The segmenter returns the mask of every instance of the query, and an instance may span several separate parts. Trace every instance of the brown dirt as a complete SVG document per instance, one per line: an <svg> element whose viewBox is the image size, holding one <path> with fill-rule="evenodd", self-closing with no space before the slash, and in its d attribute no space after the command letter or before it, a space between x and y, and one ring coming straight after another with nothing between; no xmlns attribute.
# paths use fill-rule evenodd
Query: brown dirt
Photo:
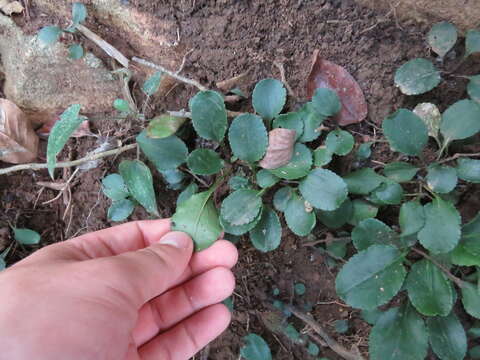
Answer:
<svg viewBox="0 0 480 360"><path fill-rule="evenodd" d="M280 61L285 64L288 82L300 98L305 98L305 84L313 50L319 48L324 57L347 68L358 81L365 93L369 106L369 122L380 124L385 116L401 106L411 106L414 102L400 94L393 86L393 73L400 64L413 57L430 55L423 38L427 28L408 21L397 24L397 19L361 7L349 0L284 0L269 2L259 0L230 2L225 0L215 1L198 0L165 2L145 0L127 0L131 6L177 24L182 38L179 46L172 48L168 64L173 58L178 64L186 52L191 50L183 73L213 88L216 81L226 79L250 70L241 87L250 93L256 81L266 77L280 77L272 61ZM209 359L216 360L237 359L242 337L252 331L264 336L271 346L274 360L310 359L303 347L293 344L283 336L273 336L261 320L261 315L269 309L264 305L275 287L281 291L278 298L301 307L310 306L314 317L340 342L349 348L355 344L366 354L369 326L359 319L358 312L342 305L335 294L334 283L336 270L327 268L324 255L301 245L303 240L294 236L285 228L281 248L269 254L260 254L244 239L240 245L240 263L236 268L237 284L233 325L225 334L211 345ZM120 160L136 156L132 153L105 161L101 167L82 174L72 183L73 209L62 219L66 205L62 198L49 204L41 205L58 194L47 188L37 197L40 188L35 182L49 180L46 172L26 172L0 177L0 229L8 222L39 231L42 235L42 246L79 234L104 228L113 225L105 217L110 202L101 195L99 181L107 173L115 171ZM147 114L184 108L196 89L178 86L163 99L155 99ZM124 35L110 33L107 25L90 20L89 25L128 56L142 56ZM137 132L141 124L135 123L122 124L123 131L107 117L98 116L94 126L103 136L122 133L124 140ZM457 99L464 84L459 80L455 80L426 96L445 107ZM96 146L94 137L71 140L59 158L65 159L78 158ZM156 188L162 216L170 216L174 211L176 192L167 190L160 179L156 177ZM17 20L33 32L47 21L32 7L32 21ZM345 335L334 334L333 321L348 318L351 330ZM350 127L358 137L372 134L371 126L365 125ZM297 281L307 285L307 293L301 297L293 295L292 288ZM12 263L29 254L28 249L16 249L7 260ZM374 148L376 160L384 160L388 153L382 143ZM143 101L138 84L144 75L136 75L133 92L138 102ZM139 208L130 220L147 218L146 213ZM98 56L111 62L91 44L85 45ZM323 354L330 359L341 359L327 348ZM249 110L247 105L242 103L231 109ZM67 179L70 173L57 171L60 178ZM298 331L304 329L304 324L293 321Z"/></svg>

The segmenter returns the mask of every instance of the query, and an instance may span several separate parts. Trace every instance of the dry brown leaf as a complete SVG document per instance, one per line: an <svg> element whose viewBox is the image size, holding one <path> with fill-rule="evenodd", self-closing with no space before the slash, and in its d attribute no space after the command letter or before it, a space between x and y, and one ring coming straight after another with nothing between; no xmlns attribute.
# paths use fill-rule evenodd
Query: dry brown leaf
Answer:
<svg viewBox="0 0 480 360"><path fill-rule="evenodd" d="M23 12L24 8L20 2L18 1L14 1L10 2L9 0L0 0L0 10L7 15L10 16L13 14L15 14Z"/></svg>
<svg viewBox="0 0 480 360"><path fill-rule="evenodd" d="M312 64L307 81L307 95L310 99L317 88L328 88L337 92L342 104L341 112L336 117L339 125L345 126L351 124L358 123L362 121L367 117L368 109L364 94L358 83L346 69L334 63L324 59L319 54L319 50L314 51Z"/></svg>
<svg viewBox="0 0 480 360"><path fill-rule="evenodd" d="M269 144L264 158L259 163L260 166L265 169L276 169L289 163L293 155L296 134L295 130L281 128L277 128L269 131Z"/></svg>
<svg viewBox="0 0 480 360"><path fill-rule="evenodd" d="M31 124L26 117L22 110L16 106L13 102L5 99L0 99L0 160L3 161L17 164L31 162L37 158L38 144L39 140L33 129Z"/></svg>

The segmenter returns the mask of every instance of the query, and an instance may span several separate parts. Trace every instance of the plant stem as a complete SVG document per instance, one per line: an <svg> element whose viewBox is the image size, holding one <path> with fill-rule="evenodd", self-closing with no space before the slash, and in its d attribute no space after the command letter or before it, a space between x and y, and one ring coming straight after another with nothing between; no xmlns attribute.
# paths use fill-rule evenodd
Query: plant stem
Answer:
<svg viewBox="0 0 480 360"><path fill-rule="evenodd" d="M469 153L471 154L465 153L458 153L448 158L447 158L437 162L440 164L452 161L462 157L479 157L480 155L480 153Z"/></svg>
<svg viewBox="0 0 480 360"><path fill-rule="evenodd" d="M181 111L167 111L169 115L176 117L190 118L191 120L192 115L191 113L184 110L179 110ZM232 111L227 110L227 116L230 117L235 117L243 114L245 113Z"/></svg>

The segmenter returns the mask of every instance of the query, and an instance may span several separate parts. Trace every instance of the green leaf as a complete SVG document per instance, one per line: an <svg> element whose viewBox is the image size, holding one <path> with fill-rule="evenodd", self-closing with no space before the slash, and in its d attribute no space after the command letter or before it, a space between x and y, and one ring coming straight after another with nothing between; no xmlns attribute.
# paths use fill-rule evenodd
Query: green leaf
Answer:
<svg viewBox="0 0 480 360"><path fill-rule="evenodd" d="M299 141L303 143L312 141L316 139L320 136L321 132L320 127L325 119L325 117L317 113L312 103L307 103L300 109L299 114L303 120L303 133L299 140Z"/></svg>
<svg viewBox="0 0 480 360"><path fill-rule="evenodd" d="M376 218L378 211L378 207L372 204L361 199L356 199L352 201L353 213L351 218L348 223L354 226L358 225L360 221L370 218Z"/></svg>
<svg viewBox="0 0 480 360"><path fill-rule="evenodd" d="M480 293L477 286L467 282L463 282L463 286L461 289L462 297L462 301L465 311L470 315L480 320Z"/></svg>
<svg viewBox="0 0 480 360"><path fill-rule="evenodd" d="M46 26L39 31L38 35L38 39L43 43L47 45L51 45L58 41L61 35L62 31L59 27L55 26Z"/></svg>
<svg viewBox="0 0 480 360"><path fill-rule="evenodd" d="M299 189L302 194L308 202L317 209L329 211L336 210L346 199L348 194L347 185L341 177L329 170L323 169L314 169L309 173L307 177L300 182Z"/></svg>
<svg viewBox="0 0 480 360"><path fill-rule="evenodd" d="M189 199L181 203L177 208L175 213L172 218L173 225L172 229L178 231L183 231L190 235L194 242L196 251L200 251L209 247L218 239L222 232L222 228L220 224L218 214L211 196L216 187L214 186L207 191L192 195Z"/></svg>
<svg viewBox="0 0 480 360"><path fill-rule="evenodd" d="M159 216L153 185L152 175L149 168L142 162L137 160L133 161L129 160L123 160L119 166L119 171L126 185L131 196L143 206L147 212L155 216Z"/></svg>
<svg viewBox="0 0 480 360"><path fill-rule="evenodd" d="M201 175L212 175L218 173L222 169L224 165L222 160L219 154L214 151L210 149L196 149L191 153L187 159L187 164L190 169L194 174Z"/></svg>
<svg viewBox="0 0 480 360"><path fill-rule="evenodd" d="M314 343L313 342L309 342L307 347L307 351L309 355L314 356L318 356L320 354L320 350L318 346Z"/></svg>
<svg viewBox="0 0 480 360"><path fill-rule="evenodd" d="M113 106L116 110L121 112L130 113L131 111L129 104L126 100L120 99L116 99L113 104Z"/></svg>
<svg viewBox="0 0 480 360"><path fill-rule="evenodd" d="M1 256L0 259L0 271L4 270L5 269L7 265L5 261Z"/></svg>
<svg viewBox="0 0 480 360"><path fill-rule="evenodd" d="M376 308L372 310L362 310L360 315L363 320L364 320L371 325L375 325L378 320L384 312L380 310L377 308Z"/></svg>
<svg viewBox="0 0 480 360"><path fill-rule="evenodd" d="M183 125L187 118L176 117L168 115L162 115L154 118L150 121L147 130L147 136L156 139L160 139L168 137L175 134L179 128Z"/></svg>
<svg viewBox="0 0 480 360"><path fill-rule="evenodd" d="M132 213L136 205L131 201L127 199L122 199L120 200L113 201L112 205L109 207L107 215L109 220L117 222L122 221L128 218Z"/></svg>
<svg viewBox="0 0 480 360"><path fill-rule="evenodd" d="M122 177L119 174L113 173L102 179L102 190L105 195L109 198L114 201L122 200L130 195Z"/></svg>
<svg viewBox="0 0 480 360"><path fill-rule="evenodd" d="M160 171L165 181L169 186L171 188L175 190L177 190L182 187L182 184L185 177L185 174L177 169L170 169L172 170L168 170Z"/></svg>
<svg viewBox="0 0 480 360"><path fill-rule="evenodd" d="M475 53L479 53L480 51L480 31L478 30L470 30L468 31L467 31L465 43L466 51L465 57L467 57Z"/></svg>
<svg viewBox="0 0 480 360"><path fill-rule="evenodd" d="M81 105L75 104L66 109L60 116L60 120L56 122L51 131L48 139L47 152L47 158L48 170L51 177L54 178L54 171L56 164L56 157L61 151L69 138L85 119L85 118L79 115Z"/></svg>
<svg viewBox="0 0 480 360"><path fill-rule="evenodd" d="M308 235L312 231L316 224L316 217L314 211L307 211L307 207L308 205L303 198L294 193L289 201L285 210L284 215L287 225L291 229L293 233L299 236L304 236Z"/></svg>
<svg viewBox="0 0 480 360"><path fill-rule="evenodd" d="M340 156L344 156L351 152L353 148L355 142L353 136L349 132L342 130L338 129L330 132L327 136L325 143L328 150L332 153Z"/></svg>
<svg viewBox="0 0 480 360"><path fill-rule="evenodd" d="M409 110L405 109L401 109L388 117L383 122L383 130L392 150L413 156L419 156L423 150L428 141L428 130L422 119Z"/></svg>
<svg viewBox="0 0 480 360"><path fill-rule="evenodd" d="M252 96L252 101L255 111L263 118L267 120L271 120L279 114L285 105L287 92L282 83L278 80L269 78L262 80L256 84Z"/></svg>
<svg viewBox="0 0 480 360"><path fill-rule="evenodd" d="M369 168L363 168L347 175L343 178L347 185L349 194L367 195L374 190L379 187L382 182L384 178L376 173L373 169Z"/></svg>
<svg viewBox="0 0 480 360"><path fill-rule="evenodd" d="M228 137L233 154L240 159L252 163L261 159L265 154L268 144L268 135L264 124L261 118L252 114L242 114L234 119L230 127Z"/></svg>
<svg viewBox="0 0 480 360"><path fill-rule="evenodd" d="M244 339L246 345L240 349L240 355L247 360L271 360L272 358L271 352L269 347L267 343L260 336L253 333L249 333Z"/></svg>
<svg viewBox="0 0 480 360"><path fill-rule="evenodd" d="M303 133L304 123L300 113L296 112L291 112L289 113L280 115L273 120L273 128L281 128L290 129L296 131L296 141L301 137Z"/></svg>
<svg viewBox="0 0 480 360"><path fill-rule="evenodd" d="M142 91L148 96L153 96L158 90L159 89L162 78L163 73L159 71L153 73L144 83L142 87Z"/></svg>
<svg viewBox="0 0 480 360"><path fill-rule="evenodd" d="M339 113L341 109L341 102L336 92L330 89L326 88L317 88L312 98L312 104L315 110L321 115L325 117L331 117Z"/></svg>
<svg viewBox="0 0 480 360"><path fill-rule="evenodd" d="M198 93L189 101L189 105L192 115L192 123L198 135L208 140L213 140L219 142L223 140L228 126L226 109L223 98L218 92L208 90L210 91L202 91Z"/></svg>
<svg viewBox="0 0 480 360"><path fill-rule="evenodd" d="M463 180L474 183L480 183L480 160L476 160L468 158L460 158L457 162L457 169L456 167L458 177Z"/></svg>
<svg viewBox="0 0 480 360"><path fill-rule="evenodd" d="M475 339L476 339L480 337L480 327L472 327L467 331L468 337Z"/></svg>
<svg viewBox="0 0 480 360"><path fill-rule="evenodd" d="M239 96L243 98L248 98L248 96L239 88L237 87L232 89L228 92L233 94Z"/></svg>
<svg viewBox="0 0 480 360"><path fill-rule="evenodd" d="M39 233L30 229L24 228L13 228L15 240L21 244L24 245L35 245L39 243L41 239L41 237Z"/></svg>
<svg viewBox="0 0 480 360"><path fill-rule="evenodd" d="M195 194L198 192L198 187L195 183L191 183L180 193L177 199L176 205L178 206L190 198Z"/></svg>
<svg viewBox="0 0 480 360"><path fill-rule="evenodd" d="M347 244L349 241L348 239L338 240L338 239L330 243L327 243L326 246L327 254L330 255L332 254L338 258L344 258L347 254Z"/></svg>
<svg viewBox="0 0 480 360"><path fill-rule="evenodd" d="M332 161L332 153L324 146L316 149L313 154L314 156L314 166L318 167L322 167L328 164Z"/></svg>
<svg viewBox="0 0 480 360"><path fill-rule="evenodd" d="M468 354L470 357L472 359L477 360L475 359L480 359L480 346L475 346L470 349L469 350Z"/></svg>
<svg viewBox="0 0 480 360"><path fill-rule="evenodd" d="M257 225L261 218L263 213L262 208L254 220L246 224L242 225L233 225L228 222L224 219L220 217L220 223L225 232L232 235L236 236L240 236L245 234L252 230Z"/></svg>
<svg viewBox="0 0 480 360"><path fill-rule="evenodd" d="M463 266L480 266L480 255L472 254L465 246L465 241L462 239L455 249L451 253L451 262L456 265Z"/></svg>
<svg viewBox="0 0 480 360"><path fill-rule="evenodd" d="M280 245L282 233L282 229L280 221L277 215L273 210L269 208L264 208L260 221L257 224L250 232L250 238L252 243L256 249L262 252L267 252L275 250Z"/></svg>
<svg viewBox="0 0 480 360"><path fill-rule="evenodd" d="M461 220L460 215L455 207L451 204L439 198L435 198L432 202L424 206L425 216L425 226L418 234L418 239L423 246L434 254L446 253L454 249L457 245L459 241L461 233L460 226Z"/></svg>
<svg viewBox="0 0 480 360"><path fill-rule="evenodd" d="M188 150L184 142L176 136L172 136L161 139L152 139L147 136L146 129L137 136L136 140L140 148L145 155L155 166L160 171L176 169L176 168L187 160Z"/></svg>
<svg viewBox="0 0 480 360"><path fill-rule="evenodd" d="M403 198L404 193L403 189L401 185L395 182L391 181L387 181L380 185L377 189L373 191L369 199L370 200L380 205L396 205L400 204Z"/></svg>
<svg viewBox="0 0 480 360"><path fill-rule="evenodd" d="M443 141L447 144L452 141L464 139L474 135L480 131L480 121L477 120L480 118L480 105L473 101L465 99L457 102L451 106L444 112L440 130L445 140Z"/></svg>
<svg viewBox="0 0 480 360"><path fill-rule="evenodd" d="M271 187L277 183L278 183L280 179L274 175L269 171L264 169L261 170L256 173L256 181L258 185L262 188L267 188Z"/></svg>
<svg viewBox="0 0 480 360"><path fill-rule="evenodd" d="M312 154L309 148L302 143L295 144L293 155L291 161L286 165L276 169L270 171L275 175L280 178L289 180L293 180L301 178L305 176L309 173L312 166Z"/></svg>
<svg viewBox="0 0 480 360"><path fill-rule="evenodd" d="M403 162L394 162L387 164L384 168L384 175L388 178L399 183L411 181L419 170L419 168L407 163Z"/></svg>
<svg viewBox="0 0 480 360"><path fill-rule="evenodd" d="M251 186L250 182L247 178L240 176L234 176L229 180L228 184L231 189L231 190L235 190L251 188Z"/></svg>
<svg viewBox="0 0 480 360"><path fill-rule="evenodd" d="M371 152L371 147L373 144L373 142L367 142L362 144L361 144L358 149L356 155L357 160L363 161L369 159L371 156L372 150Z"/></svg>
<svg viewBox="0 0 480 360"><path fill-rule="evenodd" d="M255 219L260 211L262 204L262 200L257 190L241 189L235 191L223 200L221 207L221 217L232 225L236 226L248 224Z"/></svg>
<svg viewBox="0 0 480 360"><path fill-rule="evenodd" d="M321 223L327 227L331 229L337 229L349 222L353 215L353 205L351 201L347 198L340 206L338 209L331 211L316 210L316 214Z"/></svg>
<svg viewBox="0 0 480 360"><path fill-rule="evenodd" d="M475 75L477 76L471 76L467 87L467 91L472 100L477 101L475 102L480 103L480 75Z"/></svg>
<svg viewBox="0 0 480 360"><path fill-rule="evenodd" d="M72 20L74 25L78 25L80 23L85 21L87 16L87 11L86 7L83 3L75 2L74 2L72 6Z"/></svg>
<svg viewBox="0 0 480 360"><path fill-rule="evenodd" d="M293 193L293 191L291 187L285 186L276 191L274 195L273 202L275 209L281 212L283 212L286 210L288 203L292 197Z"/></svg>
<svg viewBox="0 0 480 360"><path fill-rule="evenodd" d="M407 277L405 285L408 292L409 299L415 308L422 314L428 316L445 316L449 314L453 306L452 287L449 280L438 267L428 260L424 259L413 264Z"/></svg>
<svg viewBox="0 0 480 360"><path fill-rule="evenodd" d="M390 301L398 292L402 286L406 273L405 269L402 264L403 256L395 247L388 245L373 245L355 255L343 266L336 279L336 290L338 295L349 305L356 308L365 309L373 309Z"/></svg>
<svg viewBox="0 0 480 360"><path fill-rule="evenodd" d="M369 351L371 360L423 360L427 357L428 343L428 334L423 320L415 310L415 309L407 304L400 307L391 308L383 313L380 317L370 333L369 342Z"/></svg>
<svg viewBox="0 0 480 360"><path fill-rule="evenodd" d="M396 237L396 233L388 226L382 222L376 219L364 219L352 230L351 237L354 245L357 250L360 251L364 250L373 245L382 244L388 245L393 244L393 241Z"/></svg>
<svg viewBox="0 0 480 360"><path fill-rule="evenodd" d="M423 207L419 201L412 201L402 204L400 210L399 219L399 223L401 231L401 235L405 237L406 236L414 235L424 227L425 223L425 215Z"/></svg>
<svg viewBox="0 0 480 360"><path fill-rule="evenodd" d="M306 286L302 283L296 283L294 286L294 290L295 294L301 296L305 294L306 292Z"/></svg>
<svg viewBox="0 0 480 360"><path fill-rule="evenodd" d="M456 27L452 24L444 21L435 24L427 35L427 39L428 43L434 52L438 54L442 58L453 48L457 41L458 36Z"/></svg>
<svg viewBox="0 0 480 360"><path fill-rule="evenodd" d="M431 346L436 355L442 360L464 360L467 350L467 337L464 329L461 323L455 314L452 312L451 314L445 317L436 317L427 319L428 332Z"/></svg>
<svg viewBox="0 0 480 360"><path fill-rule="evenodd" d="M433 164L428 167L428 172L426 177L427 185L433 192L442 194L451 192L456 186L458 181L456 169L448 166L442 166L437 164Z"/></svg>
<svg viewBox="0 0 480 360"><path fill-rule="evenodd" d="M335 321L334 322L334 327L336 332L340 334L343 334L347 332L349 328L347 320L337 320Z"/></svg>
<svg viewBox="0 0 480 360"><path fill-rule="evenodd" d="M396 72L395 77L395 85L400 88L401 92L407 95L417 95L425 93L433 89L440 83L441 79L440 72L435 67L431 61L422 58L418 58L409 61L401 66Z"/></svg>
<svg viewBox="0 0 480 360"><path fill-rule="evenodd" d="M72 60L77 60L83 57L84 53L83 47L79 44L74 44L70 46L69 47L69 58L74 59Z"/></svg>

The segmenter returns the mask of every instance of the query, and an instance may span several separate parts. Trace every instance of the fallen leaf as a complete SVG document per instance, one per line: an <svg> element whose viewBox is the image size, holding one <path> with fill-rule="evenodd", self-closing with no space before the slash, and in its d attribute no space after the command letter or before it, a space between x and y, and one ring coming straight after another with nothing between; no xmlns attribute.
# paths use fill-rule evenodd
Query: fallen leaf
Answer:
<svg viewBox="0 0 480 360"><path fill-rule="evenodd" d="M44 123L40 129L36 130L37 135L43 138L48 138L49 134L56 122L61 118L57 117L56 117ZM77 138L78 138L86 136L93 136L93 134L90 129L90 124L88 120L84 120L80 125L76 131L70 136Z"/></svg>
<svg viewBox="0 0 480 360"><path fill-rule="evenodd" d="M10 16L13 14L15 14L23 12L24 8L20 2L18 1L14 1L10 2L9 0L0 0L0 10L7 15Z"/></svg>
<svg viewBox="0 0 480 360"><path fill-rule="evenodd" d="M39 140L33 129L31 124L27 119L24 113L11 101L4 99L0 99L0 160L3 161L17 164L31 162L37 158L38 145Z"/></svg>
<svg viewBox="0 0 480 360"><path fill-rule="evenodd" d="M359 85L349 72L344 68L334 63L324 59L319 54L319 50L314 51L312 64L307 81L307 95L310 99L317 88L327 88L336 91L342 103L342 108L340 112L336 117L339 125L344 126L351 124L362 122L367 117L368 111L366 100L362 90Z"/></svg>
<svg viewBox="0 0 480 360"><path fill-rule="evenodd" d="M296 131L294 130L282 128L277 128L269 131L269 143L264 158L258 163L262 168L271 170L276 169L289 163L293 155L294 146L296 137Z"/></svg>

